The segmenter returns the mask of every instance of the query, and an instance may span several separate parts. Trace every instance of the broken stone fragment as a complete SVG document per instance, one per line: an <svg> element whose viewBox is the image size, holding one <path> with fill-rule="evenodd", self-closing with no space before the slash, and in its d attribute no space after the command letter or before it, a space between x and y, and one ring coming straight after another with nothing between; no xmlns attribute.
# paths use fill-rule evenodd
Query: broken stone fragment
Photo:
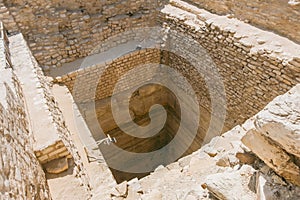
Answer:
<svg viewBox="0 0 300 200"><path fill-rule="evenodd" d="M257 199L261 200L278 199L300 199L300 187L298 187L290 185L285 185L284 181L274 181L274 175L272 176L267 175L260 172L257 173L256 182L256 189Z"/></svg>
<svg viewBox="0 0 300 200"><path fill-rule="evenodd" d="M298 166L293 162L291 157L282 149L267 138L255 130L251 130L242 138L242 142L248 147L262 160L279 175L283 177L287 180L296 185L300 186L300 170Z"/></svg>
<svg viewBox="0 0 300 200"><path fill-rule="evenodd" d="M230 167L230 162L228 157L226 156L222 157L216 162L217 167L218 166L223 167Z"/></svg>
<svg viewBox="0 0 300 200"><path fill-rule="evenodd" d="M126 200L136 200L141 199L141 193L139 193L132 188L130 186L128 189L128 194L126 198Z"/></svg>
<svg viewBox="0 0 300 200"><path fill-rule="evenodd" d="M284 149L289 153L294 155L300 158L300 121L299 124L298 130L293 130L281 123L272 122L270 123L264 124L263 126L258 129L260 133L276 142L277 143Z"/></svg>
<svg viewBox="0 0 300 200"><path fill-rule="evenodd" d="M143 192L142 189L141 185L138 179L136 178L133 179L128 182L128 188L138 193L142 193Z"/></svg>
<svg viewBox="0 0 300 200"><path fill-rule="evenodd" d="M51 174L58 174L63 172L67 170L68 170L68 159L65 157L57 159L56 159L49 162L44 165L44 167L46 171L47 172Z"/></svg>
<svg viewBox="0 0 300 200"><path fill-rule="evenodd" d="M249 165L254 163L256 159L255 155L252 154L247 152L246 153L242 153L238 152L236 155L236 156L239 160L241 163L245 164L249 164Z"/></svg>
<svg viewBox="0 0 300 200"><path fill-rule="evenodd" d="M227 172L209 175L206 177L205 184L201 187L206 188L207 188L212 195L216 198L222 200L241 200L239 199L247 200L251 200L255 199L255 193L252 192L248 187L248 185L249 181L255 170L250 166L246 165L245 165L238 171Z"/></svg>

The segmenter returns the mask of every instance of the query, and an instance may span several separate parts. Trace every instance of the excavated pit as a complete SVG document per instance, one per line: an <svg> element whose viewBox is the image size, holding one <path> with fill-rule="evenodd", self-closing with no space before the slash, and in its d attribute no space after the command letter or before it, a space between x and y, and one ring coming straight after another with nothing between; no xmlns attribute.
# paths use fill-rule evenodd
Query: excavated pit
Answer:
<svg viewBox="0 0 300 200"><path fill-rule="evenodd" d="M95 141L100 142L109 135L118 142L108 145L104 143L99 144L98 148L103 156L115 179L119 183L136 177L141 178L153 171L160 165L167 165L199 149L204 142L208 142L212 137L219 135L227 129L223 124L222 116L215 113L211 114L211 97L206 81L189 61L185 58L170 52L155 48L147 48L128 52L106 64L104 73L99 72L103 68L103 64L99 64L76 71L71 72L66 76L61 78L63 83L68 87L86 122ZM136 126L146 129L142 135ZM117 124L115 114L121 115ZM117 112L113 114L113 101ZM102 53L95 56L102 58ZM218 104L223 105L223 101L218 101ZM187 80L182 80L183 76ZM147 137L143 137L146 133Z"/></svg>
<svg viewBox="0 0 300 200"><path fill-rule="evenodd" d="M69 63L56 71L65 69L65 73L54 73L55 69L50 72L54 78L58 76L58 82L66 85L71 92L85 119L94 139L99 141L105 138L107 134L116 138L117 143L112 145L99 145L98 147L117 181L129 180L134 177L143 177L160 165L167 165L200 148L202 144L243 122L262 108L275 97L284 92L297 81L292 78L297 74L288 72L295 69L292 64L287 66L287 70L283 72L280 68L287 64L285 55L268 54L272 50L262 52L256 47L249 46L248 41L242 40L242 35L246 35L248 39L255 40L262 35L273 36L241 22L217 16L195 8L195 12L189 12L193 8L171 4L165 7L161 11L163 15L158 18L165 23L160 24L163 34L163 41L158 41L158 47L149 42L155 31L151 29L147 32L149 37L145 40L143 31L124 32L121 38L126 38L124 42L117 37L113 37L102 45L90 59L82 58L83 66ZM129 81L116 96L120 96L116 103L122 116L123 110L129 110L131 121L142 127L146 127L154 119L160 119L161 113L153 111L152 120L149 119L149 110L156 104L162 105L167 113L167 119L163 128L151 128L148 132L158 132L155 136L144 139L131 136L121 130L120 126L128 126L128 130L136 131L128 123L128 117L117 125L111 110L112 94L117 82L122 79L123 75L141 65L146 65L150 63L157 65L147 70L137 70L133 76L129 77ZM190 124L181 124L182 114L192 119L196 115L193 106L182 113L180 99L166 88L158 85L144 84L156 78L165 79L176 84L183 93L190 93L181 83L182 79L171 76L162 77L159 70L161 65L166 65L180 73L182 77L187 79L196 95L200 116L197 122L198 128L191 144L184 141L193 136L193 131L189 131ZM156 151L162 149L176 137L178 127L183 127L184 133L180 138L174 149L169 149L161 156L154 159L149 158L134 160L125 157L113 147L119 147L122 151L142 154ZM138 85L141 77L146 81L128 97L122 98L122 93ZM188 146L176 159L171 159L182 146ZM283 48L288 41L276 36ZM286 80L282 81L277 77L278 73L285 75ZM130 97L130 106L125 106L123 100ZM208 14L202 18L198 18L197 12ZM153 164L150 170L132 170L147 168L149 164ZM263 48L272 49L267 41ZM183 104L190 105L189 101L183 98ZM206 24L206 20L211 20L214 25ZM123 170L112 166L117 163ZM97 57L101 64L94 64ZM94 85L95 80L99 80L98 85ZM287 43L294 47L295 43ZM187 16L181 20L181 16ZM243 30L249 30L246 34ZM134 41L137 37L140 41ZM194 20L190 21L192 15ZM105 68L104 73L100 71ZM92 95L87 94L92 91Z"/></svg>
<svg viewBox="0 0 300 200"><path fill-rule="evenodd" d="M172 91L162 85L156 84L146 84L135 91L131 96L129 102L129 111L133 122L140 127L146 127L146 134L154 135L146 138L135 137L125 133L116 123L111 108L111 97L105 99L99 100L95 102L95 107L90 104L82 104L81 109L84 113L85 119L96 141L103 139L103 135L99 131L98 126L99 124L105 135L109 134L111 137L115 138L117 142L112 145L100 144L99 148L109 166L114 165L118 161L120 165L124 165L128 170L139 167L141 171L153 162L149 157L134 162L130 159L124 158L114 146L115 145L124 151L138 153L147 153L161 150L173 140L177 133L180 125L184 127L184 134L177 145L181 145L184 149L187 142L185 138L194 137L191 145L187 146L185 151L178 158L185 156L200 148L210 119L210 116L204 108L201 108L203 114L200 120L201 128L200 127L196 136L189 129L189 124L181 124L181 109L178 100ZM136 177L141 178L149 174L151 172L141 173L134 173L122 171L109 167L116 181L119 183ZM159 164L166 165L176 161L169 158L177 150L163 152L161 156L156 157L155 163L159 163L155 167L159 166ZM152 106L157 104L162 105L166 113L166 120L164 126L161 128L156 124L149 126L151 122L149 115L149 110L151 110L151 116L153 121L164 121L163 116L158 108ZM125 127L128 132L135 132L137 131L131 123L126 120L122 122L121 127ZM92 117L94 110L91 108L95 108L97 119ZM122 102L118 102L118 106L122 107Z"/></svg>

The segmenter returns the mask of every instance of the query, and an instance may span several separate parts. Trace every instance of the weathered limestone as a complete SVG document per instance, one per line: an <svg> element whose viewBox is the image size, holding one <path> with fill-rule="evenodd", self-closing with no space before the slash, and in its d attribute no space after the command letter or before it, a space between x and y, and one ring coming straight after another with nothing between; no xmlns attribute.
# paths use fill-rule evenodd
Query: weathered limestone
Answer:
<svg viewBox="0 0 300 200"><path fill-rule="evenodd" d="M300 86L299 84L296 86L286 94L281 96L276 97L265 109L256 116L255 124L258 131L265 136L271 139L278 144L282 148L289 153L294 155L300 158L300 122L299 118L300 114Z"/></svg>
<svg viewBox="0 0 300 200"><path fill-rule="evenodd" d="M299 104L300 96L300 85L298 84L286 94L278 97L273 101L261 112L255 116L255 128L249 131L242 140L244 144L248 147L261 159L278 174L294 184L300 186L300 167L296 160L300 158L299 154L300 132L300 108Z"/></svg>
<svg viewBox="0 0 300 200"><path fill-rule="evenodd" d="M165 64L175 69L187 77L198 95L199 102L207 113L211 112L211 100L205 82L193 67L210 70L210 63L203 59L195 66L191 65L189 58L196 57L199 49L194 45L199 45L213 59L216 69L220 72L221 78L225 85L227 108L227 117L223 131L231 128L249 118L265 106L271 99L287 90L297 83L299 78L297 57L299 58L300 46L287 39L269 32L263 31L235 19L231 19L223 16L218 16L180 1L176 0L171 2L162 9L159 18L162 27L169 32L188 35L184 40L170 37L165 40L166 44L171 44L170 49L176 53L168 52L160 47L156 49L142 49L137 51L131 46L127 49L120 45L120 52L100 48L101 53L95 55L100 57L103 64L90 66L84 63L82 69L70 72L71 66L65 66L66 70L62 69L60 76L55 78L55 82L62 83L68 86L75 98L77 103L85 103L96 100L96 109L99 122L105 133L119 127L115 123L113 117L109 112L110 106L110 97L115 86L116 81L120 79L122 75L136 66L149 63ZM134 86L140 81L139 77L146 76L150 81L158 70L152 67L153 71L142 71L135 74L136 78L122 87L123 91ZM229 167L243 161L236 158L235 154L229 153L218 159L217 166ZM120 145L128 150L137 148L128 145L128 137L123 136L118 138ZM131 109L132 113L139 112L145 108L139 103L136 110ZM85 108L81 110L88 118L91 112ZM115 136L122 135L120 131L113 131L109 133ZM109 148L105 148L109 155L116 154ZM173 77L167 77L176 83L181 82ZM139 144L140 140L131 140L132 144ZM59 70L52 70L54 76L58 74ZM218 92L218 88L208 88L214 92ZM186 55L187 59L180 57L181 53ZM100 75L101 69L106 69L104 73ZM207 116L205 125L210 121ZM95 120L90 123L93 128ZM97 89L93 91L95 85L96 81ZM215 135L222 134L219 130ZM247 162L252 163L251 157ZM98 129L92 132L99 133ZM225 105L220 102L220 107ZM218 118L217 114L212 118ZM199 144L204 141L198 140ZM79 64L73 62L74 66ZM273 38L277 43L273 43Z"/></svg>
<svg viewBox="0 0 300 200"><path fill-rule="evenodd" d="M226 172L217 174L209 175L206 178L205 183L205 187L211 192L219 199L226 200L234 200L245 199L251 200L255 199L255 193L251 191L248 187L248 182L249 184L250 179L254 172L254 168L244 165L239 171L233 172Z"/></svg>
<svg viewBox="0 0 300 200"><path fill-rule="evenodd" d="M172 33L186 35L186 41L174 38L170 39L173 51L177 52L187 52L187 58L197 56L198 45L202 47L212 59L222 78L226 92L227 116L225 123L226 126L231 128L238 124L242 123L249 118L265 107L267 103L277 96L282 94L300 81L299 65L300 51L299 45L285 38L272 33L254 27L239 20L213 14L204 10L178 0L173 0L162 9L159 19L163 27L169 28ZM203 88L204 82L195 73L192 66L177 55L173 54L168 54L165 59L170 61L169 65L178 70L187 77L190 77L192 83L195 87L197 92L201 98L201 104L209 109L210 103L207 97L207 91ZM211 67L202 59L198 65L203 69Z"/></svg>
<svg viewBox="0 0 300 200"><path fill-rule="evenodd" d="M6 65L9 58L9 50L7 44L6 36L4 35L5 31L1 28L0 47L0 129L0 198L1 200L34 199L46 200L51 199L51 197L44 173L36 157L35 157L32 145L34 139L32 134L29 130L28 120L23 93L20 82L11 67Z"/></svg>
<svg viewBox="0 0 300 200"><path fill-rule="evenodd" d="M173 0L160 11L159 20L163 28L171 32L186 35L185 40L170 38L166 39L166 44L171 43L173 52L186 54L186 58L196 58L199 48L194 45L199 45L212 59L220 74L225 87L227 116L224 130L228 130L252 116L260 110L275 97L285 92L300 81L299 70L300 46L287 39L269 32L263 31L240 21L222 16L215 15L179 0ZM209 113L211 108L211 101L204 80L192 67L198 67L202 69L212 67L203 58L197 66L193 66L188 61L173 53L167 53L159 48L153 49L143 49L132 52L132 48L127 49L118 43L114 48L120 47L123 51L111 51L104 47L99 48L100 54L95 54L95 57L101 57L103 65L88 65L76 71L70 72L71 66L63 66L59 75L59 70L52 70L56 82L66 84L74 96L77 102L85 102L110 97L116 82L124 73L141 64L154 63L165 64L177 70L188 78L198 96L199 102ZM155 72L154 68L153 71L146 71L136 72L136 77L147 76L150 80ZM139 82L138 77L123 87L124 91ZM100 77L99 70L106 68L105 73ZM219 90L215 88L209 89L214 92ZM94 86L96 81L97 88L94 93ZM171 77L176 83L181 82ZM78 63L72 64L78 67Z"/></svg>
<svg viewBox="0 0 300 200"><path fill-rule="evenodd" d="M34 59L24 39L19 35L10 38L12 50L13 63L10 62L10 54L5 32L1 29L0 56L0 152L0 199L57 199L90 199L91 184L93 188L93 199L210 199L254 199L256 194L256 199L299 199L300 173L300 135L299 84L285 95L277 98L262 111L242 125L235 128L221 136L216 137L208 144L192 154L166 166L159 166L148 176L140 180L136 179L117 185L94 141L87 127L83 128L88 137L78 138L75 122L72 118L70 104L75 104L69 96L69 106L58 105L50 89L49 80L43 74L35 59L39 61L46 72L59 72L48 67L58 68L64 63L77 61L61 67L61 77L56 77L54 82L66 84L73 93L78 106L88 105L90 101L97 100L96 112L100 116L99 121L104 124L105 131L115 137L120 135L119 144L127 150L140 151L163 146L172 139L179 121L178 116L173 115L167 123L167 138L160 137L153 139L148 143L124 137L115 123L112 115L107 115L110 97L116 83L123 74L139 65L155 62L155 66L148 71L137 71L129 83L122 85L122 90L126 90L137 84L143 76L151 80L162 64L168 65L189 79L203 108L200 113L209 116L201 120L205 125L209 121L211 100L204 82L194 67L211 71L213 65L202 58L197 64L190 62L197 54L199 45L211 57L225 85L227 105L227 117L223 131L243 122L260 110L275 97L285 92L300 82L300 46L284 37L253 27L230 16L215 15L179 0L163 1L141 0L87 1L57 1L2 0L0 4L0 15L9 29L9 33L23 32L35 57ZM228 14L229 10L237 17L253 24L269 28L299 42L299 25L298 0L290 0L288 5L280 2L281 11L277 2L267 4L263 1L242 2L195 0L194 3L218 13ZM177 114L179 106L173 96L164 91L159 91L165 94L156 93L156 88L141 88L132 99L134 106L129 108L130 113L139 125L148 124L147 107L160 98L162 105L174 108L167 111ZM128 51L127 46L133 38L148 36L125 32L134 27L142 28L154 25L161 27L165 33L162 44L151 49L134 42ZM82 60L75 60L90 54L104 58L102 65L88 65L77 71ZM99 78L100 70L107 67L107 71L103 73L95 94L91 97L88 92L94 90L94 85L90 83ZM197 148L192 144L188 152L196 150L202 141L202 137L196 137ZM171 38L172 33L184 33L184 38ZM81 118L79 122L85 124L77 109L74 118ZM121 40L111 38L119 33L124 33ZM126 158L119 158L124 165L132 165L136 163L126 163ZM81 108L82 114L90 115L90 110ZM180 78L169 77L175 83L181 83ZM208 88L219 95L219 87ZM74 85L78 77L82 79L74 90ZM41 165L47 175L50 192ZM162 47L168 47L176 52L169 52ZM221 101L216 110L226 105ZM80 139L87 141L85 148L81 143ZM183 136L177 147L186 140ZM159 7L169 2L160 12ZM64 122L63 115L68 117L68 121ZM107 148L110 154L116 153ZM203 131L207 127L199 126ZM110 39L113 42L102 42ZM61 106L65 109L62 115ZM188 133L188 125L184 128ZM211 116L214 120L218 115ZM155 116L159 121L161 116ZM170 157L164 156L164 161ZM185 58L178 56L185 54Z"/></svg>
<svg viewBox="0 0 300 200"><path fill-rule="evenodd" d="M272 143L257 131L253 130L254 131L249 131L246 135L242 140L244 144L248 147L261 159L278 174L283 177L287 180L299 186L300 184L300 168L294 163L289 155L279 147L275 145L277 144Z"/></svg>
<svg viewBox="0 0 300 200"><path fill-rule="evenodd" d="M32 56L22 35L20 34L10 37L10 46L11 50L13 67L23 83L22 86L25 91L24 96L26 103L28 115L30 120L29 129L33 135L35 141L32 143L35 154L41 164L43 165L51 161L61 158L70 158L74 159L75 167L77 176L81 181L87 191L90 190L89 182L85 170L82 165L82 161L78 152L78 151L70 137L70 133L65 124L63 117L55 99L50 91L49 82L41 70Z"/></svg>
<svg viewBox="0 0 300 200"><path fill-rule="evenodd" d="M89 183L92 189L93 194L92 198L93 200L106 199L110 199L110 189L116 185L116 182L103 157L101 152L100 152L96 143L75 102L71 94L68 90L66 86L54 85L51 88L61 110L67 126L70 131L72 140L77 148L82 160L86 174L89 178ZM86 199L87 191L82 191L84 187L77 188L78 183L83 182L76 178L76 172L72 172L71 165L66 173L70 174L60 179L60 181L55 179L48 180L49 187L53 196L59 199L66 198L73 198ZM66 182L70 183L67 185L64 183ZM73 191L75 187L77 191Z"/></svg>
<svg viewBox="0 0 300 200"><path fill-rule="evenodd" d="M18 28L16 23L14 19L7 8L6 6L5 8L4 1L2 0L0 2L0 16L1 20L5 25L6 30L10 30L8 32L11 34L13 34L17 32L18 32Z"/></svg>

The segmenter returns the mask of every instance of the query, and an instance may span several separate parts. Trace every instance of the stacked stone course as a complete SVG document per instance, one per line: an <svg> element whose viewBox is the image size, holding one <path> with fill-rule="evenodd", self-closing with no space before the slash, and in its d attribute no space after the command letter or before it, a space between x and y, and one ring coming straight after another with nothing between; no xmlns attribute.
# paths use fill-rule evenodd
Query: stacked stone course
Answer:
<svg viewBox="0 0 300 200"><path fill-rule="evenodd" d="M151 80L157 71L158 64L160 63L160 51L157 49L143 49L143 50L130 53L121 57L105 63L101 64L97 64L93 66L81 69L62 76L55 79L55 82L62 83L66 85L73 94L75 101L79 103L83 103L88 102L94 100L100 100L111 96L114 88L116 84L125 73L132 69L136 68L134 67L144 66L148 64L157 64L157 66L154 66L148 70L146 74L144 70L137 70L134 79L130 82L124 85L120 88L120 92L126 90L141 83L141 81L146 80ZM103 74L100 74L101 69L103 69ZM95 89L94 87L98 87Z"/></svg>
<svg viewBox="0 0 300 200"><path fill-rule="evenodd" d="M135 27L155 26L156 9L164 4L165 0L152 1L150 0L129 0L123 1L119 0L113 1L84 1L80 2L74 1L64 1L60 2L52 1L31 1L27 0L17 1L3 1L6 7L18 25L20 30L26 39L35 57L40 65L50 67L59 67L64 63L71 62L79 58L89 55L91 51L95 48L95 44L99 44L107 38Z"/></svg>
<svg viewBox="0 0 300 200"><path fill-rule="evenodd" d="M34 148L34 152L40 163L44 168L44 164L59 158L72 158L74 161L76 174L88 192L90 189L89 181L83 166L82 160L75 146L68 129L65 124L63 116L58 104L53 95L51 90L51 86L48 79L43 73L37 62L32 55L21 33L10 38L12 50L13 63L15 66L16 73L20 76L21 71L20 67L27 67L31 73L26 75L36 82L31 82L28 84L32 84L36 83L33 93L35 98L41 98L42 102L42 112L46 114L49 123L50 120L49 129L44 128L45 130L31 126L31 130L35 137ZM36 111L33 105L28 103L33 99L29 100L25 93L28 106L28 114L31 119L33 119L37 116L32 116ZM44 135L49 135L49 139L46 144L41 144L39 135ZM20 66L19 60L21 58L25 59L28 61ZM21 79L26 81L25 74ZM22 86L27 89L25 85L26 83ZM41 132L46 130L49 132Z"/></svg>
<svg viewBox="0 0 300 200"><path fill-rule="evenodd" d="M6 42L3 37L4 31L1 30L2 37L1 40L1 62L0 71L1 75L0 86L1 93L0 104L0 139L1 143L0 148L0 199L47 199L51 199L48 186L46 180L45 175L33 151L33 136L29 131L28 119L26 114L24 98L22 89L18 79L10 67L6 67L6 62L8 54L3 53L9 49L4 49L4 43Z"/></svg>
<svg viewBox="0 0 300 200"><path fill-rule="evenodd" d="M227 117L226 121L228 128L241 123L256 113L275 97L285 92L293 86L300 82L300 55L295 51L289 54L282 53L282 49L286 44L280 41L289 42L290 48L300 49L298 45L273 34L265 32L250 26L225 17L213 15L205 11L189 5L180 1L173 1L163 9L160 17L160 21L163 26L168 27L172 30L181 34L186 34L194 40L189 42L187 46L179 45L174 47L181 51L191 52L186 56L188 57L198 53L194 51L200 48L191 45L196 41L204 48L213 60L224 82L226 92L227 108ZM168 60L173 61L172 65L184 74L188 74L193 77L192 80L199 80L199 78L188 70L191 68L183 61L174 54L169 54ZM248 42L253 38L252 31L261 35L254 39L260 41L260 37L274 37L274 40L278 40L277 46L263 46L254 40L252 44ZM249 30L249 32L241 35L239 26ZM196 92L204 94L201 86ZM201 102L204 106L209 107L209 102ZM181 43L175 39L171 42L174 44ZM208 95L203 95L205 100L209 100ZM205 67L205 63L200 63L199 67ZM197 88L198 81L192 84ZM218 23L222 18L223 24ZM235 28L231 24L236 24ZM267 43L265 40L260 42Z"/></svg>

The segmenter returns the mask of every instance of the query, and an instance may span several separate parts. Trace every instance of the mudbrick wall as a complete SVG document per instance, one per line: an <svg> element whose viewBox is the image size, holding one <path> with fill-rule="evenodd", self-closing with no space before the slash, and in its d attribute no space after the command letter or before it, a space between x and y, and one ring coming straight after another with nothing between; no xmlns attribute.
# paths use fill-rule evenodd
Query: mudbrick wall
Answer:
<svg viewBox="0 0 300 200"><path fill-rule="evenodd" d="M124 31L133 27L138 27L151 26L155 25L156 8L162 6L164 1L141 0L137 1L133 0L94 1L42 1L32 1L28 0L16 1L9 1L3 0L4 4L13 18L26 39L37 61L43 66L50 66L59 67L62 63L70 62L76 59L87 55L98 45L105 39L113 35Z"/></svg>
<svg viewBox="0 0 300 200"><path fill-rule="evenodd" d="M251 24L257 26L261 28L270 30L289 38L300 44L300 37L299 33L300 29L300 0L255 0L251 1L243 0L241 1L233 0L186 0L185 1L207 10L213 13L224 15L229 15Z"/></svg>
<svg viewBox="0 0 300 200"><path fill-rule="evenodd" d="M1 143L0 148L0 199L51 199L44 172L43 171L33 151L33 136L30 132L26 114L23 92L18 79L12 70L12 68L6 68L6 63L5 59L10 59L1 56L0 74L1 72L0 85L0 139ZM3 37L1 40L1 52L4 52Z"/></svg>

